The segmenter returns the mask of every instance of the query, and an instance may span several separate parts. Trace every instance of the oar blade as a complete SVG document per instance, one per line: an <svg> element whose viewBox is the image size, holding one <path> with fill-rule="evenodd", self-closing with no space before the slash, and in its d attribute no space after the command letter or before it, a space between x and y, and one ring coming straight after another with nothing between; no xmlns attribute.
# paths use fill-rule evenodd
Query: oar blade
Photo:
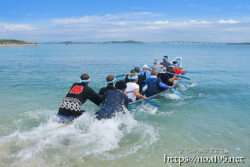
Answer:
<svg viewBox="0 0 250 167"><path fill-rule="evenodd" d="M170 90L181 98L184 99L184 95L183 95L179 92L172 88Z"/></svg>
<svg viewBox="0 0 250 167"><path fill-rule="evenodd" d="M191 79L182 75L178 74L178 77L181 77L182 79L191 80Z"/></svg>
<svg viewBox="0 0 250 167"><path fill-rule="evenodd" d="M188 71L188 73L202 73L199 71Z"/></svg>
<svg viewBox="0 0 250 167"><path fill-rule="evenodd" d="M188 87L185 82L185 80L184 82L181 78L181 80L179 80L182 85L186 88L188 88Z"/></svg>
<svg viewBox="0 0 250 167"><path fill-rule="evenodd" d="M146 102L156 107L161 107L156 103L154 102L149 99L145 99Z"/></svg>
<svg viewBox="0 0 250 167"><path fill-rule="evenodd" d="M126 74L123 74L115 76L115 78L124 77L125 75Z"/></svg>

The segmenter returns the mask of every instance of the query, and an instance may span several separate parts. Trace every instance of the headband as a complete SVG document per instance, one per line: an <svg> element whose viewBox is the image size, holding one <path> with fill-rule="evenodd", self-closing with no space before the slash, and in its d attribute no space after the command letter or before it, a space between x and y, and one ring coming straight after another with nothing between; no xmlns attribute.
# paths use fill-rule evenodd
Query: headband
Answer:
<svg viewBox="0 0 250 167"><path fill-rule="evenodd" d="M89 82L90 80L91 79L83 80L81 78L79 82L82 83L82 82L85 83Z"/></svg>

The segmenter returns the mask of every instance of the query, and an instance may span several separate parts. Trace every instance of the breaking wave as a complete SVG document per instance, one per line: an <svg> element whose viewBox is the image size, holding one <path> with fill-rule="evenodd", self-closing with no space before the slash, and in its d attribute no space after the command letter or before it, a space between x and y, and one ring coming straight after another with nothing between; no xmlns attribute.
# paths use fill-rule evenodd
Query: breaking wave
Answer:
<svg viewBox="0 0 250 167"><path fill-rule="evenodd" d="M24 130L20 127L15 131L8 135L0 138L0 166L76 166L84 164L89 159L105 160L116 159L136 153L139 149L146 149L158 139L158 132L156 131L150 126L142 122L135 120L131 113L123 114L120 113L112 119L98 121L95 117L94 112L85 112L82 116L78 118L71 124L67 126L63 126L57 122L57 117L55 116L55 112L49 112L44 110L44 111L25 112L19 120L17 120L19 126L22 126L22 119L26 119L40 122L39 126Z"/></svg>

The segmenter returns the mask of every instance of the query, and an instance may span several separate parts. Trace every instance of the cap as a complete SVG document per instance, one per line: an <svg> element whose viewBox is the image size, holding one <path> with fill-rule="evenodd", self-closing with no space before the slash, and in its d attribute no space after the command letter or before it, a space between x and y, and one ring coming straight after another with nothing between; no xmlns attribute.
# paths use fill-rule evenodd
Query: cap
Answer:
<svg viewBox="0 0 250 167"><path fill-rule="evenodd" d="M148 67L146 64L145 64L143 67L144 70L149 68Z"/></svg>

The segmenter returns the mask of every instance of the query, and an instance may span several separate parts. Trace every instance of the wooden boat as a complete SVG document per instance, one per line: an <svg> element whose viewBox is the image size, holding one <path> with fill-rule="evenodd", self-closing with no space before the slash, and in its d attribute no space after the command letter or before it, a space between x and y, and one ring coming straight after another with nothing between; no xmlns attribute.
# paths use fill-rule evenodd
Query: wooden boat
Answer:
<svg viewBox="0 0 250 167"><path fill-rule="evenodd" d="M130 102L128 106L129 109L134 107L142 103L144 100L140 99L141 100L137 100L133 102ZM148 97L148 99L152 99L158 97L160 95L167 93L171 92L170 91L168 88L167 90L163 91L152 96ZM171 61L170 60L171 64L173 61L177 61L178 63L178 67L182 68L182 57L177 57ZM175 88L179 81L178 81L171 87L174 88Z"/></svg>

